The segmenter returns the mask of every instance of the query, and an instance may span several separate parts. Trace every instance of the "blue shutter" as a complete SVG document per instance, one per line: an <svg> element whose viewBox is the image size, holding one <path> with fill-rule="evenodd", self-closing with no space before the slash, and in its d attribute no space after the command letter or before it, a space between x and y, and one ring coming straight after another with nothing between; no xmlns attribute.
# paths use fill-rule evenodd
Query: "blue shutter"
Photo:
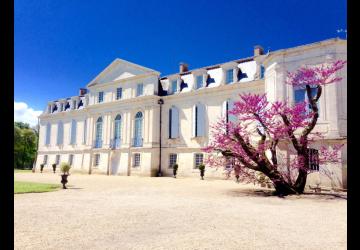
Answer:
<svg viewBox="0 0 360 250"><path fill-rule="evenodd" d="M171 138L177 138L179 135L179 113L177 108L175 107L174 106L171 110Z"/></svg>

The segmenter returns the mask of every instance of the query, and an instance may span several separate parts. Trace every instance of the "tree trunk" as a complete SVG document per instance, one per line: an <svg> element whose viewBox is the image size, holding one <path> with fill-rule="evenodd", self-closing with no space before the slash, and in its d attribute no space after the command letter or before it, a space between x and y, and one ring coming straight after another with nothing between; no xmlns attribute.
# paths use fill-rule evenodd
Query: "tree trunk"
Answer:
<svg viewBox="0 0 360 250"><path fill-rule="evenodd" d="M296 188L294 187L284 179L282 175L276 170L269 171L266 169L263 173L271 180L274 185L276 192L276 194L280 196L284 196L292 194L298 194L298 192Z"/></svg>

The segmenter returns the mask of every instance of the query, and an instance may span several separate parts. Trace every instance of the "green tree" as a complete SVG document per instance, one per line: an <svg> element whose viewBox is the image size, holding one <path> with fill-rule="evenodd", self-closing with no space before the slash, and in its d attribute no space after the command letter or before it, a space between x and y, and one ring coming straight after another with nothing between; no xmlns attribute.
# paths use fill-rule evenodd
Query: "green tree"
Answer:
<svg viewBox="0 0 360 250"><path fill-rule="evenodd" d="M20 122L15 122L14 125L14 168L31 168L33 163L35 159L37 147L37 132L30 128L29 124L24 123Z"/></svg>

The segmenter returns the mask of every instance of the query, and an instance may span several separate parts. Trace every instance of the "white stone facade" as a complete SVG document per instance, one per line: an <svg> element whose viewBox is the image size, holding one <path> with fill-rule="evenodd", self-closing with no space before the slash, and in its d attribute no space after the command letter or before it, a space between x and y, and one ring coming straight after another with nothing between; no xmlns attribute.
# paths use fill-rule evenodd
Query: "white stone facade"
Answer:
<svg viewBox="0 0 360 250"><path fill-rule="evenodd" d="M40 117L40 134L36 168L40 167L46 156L45 172L56 160L56 155L60 155L60 162L68 162L71 156L73 170L88 173L101 173L117 175L133 175L156 176L160 165L160 108L159 99L163 100L161 116L161 167L163 175L172 175L172 170L169 166L170 154L176 154L176 160L179 166L178 176L198 176L198 171L195 167L195 154L201 153L201 148L207 145L210 139L209 128L223 114L224 100L238 100L238 95L242 93L267 93L269 100L295 100L292 87L284 84L286 72L295 70L302 65L316 65L330 60L347 59L347 41L336 38L293 48L280 50L264 54L256 47L252 57L161 77L159 72L119 59L115 60L87 85L87 93L65 99L49 102L44 112ZM342 83L325 86L320 101L320 119L315 129L326 133L325 144L346 143L347 119L346 95L347 77L346 67L338 73L343 77ZM333 175L341 181L337 185L346 186L346 145L342 151L342 165L334 167ZM219 177L223 175L223 170L207 169L206 176ZM169 124L169 109L175 107L176 123ZM323 185L335 185L325 177L321 177ZM317 177L316 173L310 175L309 182L314 181ZM195 126L195 112L201 121ZM59 122L63 123L63 129L58 132ZM120 122L116 124L115 118L121 116ZM58 135L63 135L63 140L59 142ZM101 134L98 130L97 125L102 127ZM170 126L173 132L170 139ZM97 121L101 117L101 126ZM288 152L285 145L283 151ZM264 71L260 72L263 66Z"/></svg>

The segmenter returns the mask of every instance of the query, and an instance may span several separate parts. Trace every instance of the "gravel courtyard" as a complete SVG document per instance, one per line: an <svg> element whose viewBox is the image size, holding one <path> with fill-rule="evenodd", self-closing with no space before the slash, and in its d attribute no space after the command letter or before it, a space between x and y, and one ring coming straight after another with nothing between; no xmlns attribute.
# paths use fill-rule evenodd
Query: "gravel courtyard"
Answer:
<svg viewBox="0 0 360 250"><path fill-rule="evenodd" d="M28 194L18 194L14 196L14 217L15 249L159 249L339 249L346 249L347 230L346 226L347 208L346 198L321 195L308 195L280 198L267 195L257 187L235 183L229 180L203 180L188 178L163 178L129 177L73 174L69 178L69 189L46 193ZM29 181L49 183L59 183L61 177L57 174L45 173L15 173L15 179L19 181Z"/></svg>

